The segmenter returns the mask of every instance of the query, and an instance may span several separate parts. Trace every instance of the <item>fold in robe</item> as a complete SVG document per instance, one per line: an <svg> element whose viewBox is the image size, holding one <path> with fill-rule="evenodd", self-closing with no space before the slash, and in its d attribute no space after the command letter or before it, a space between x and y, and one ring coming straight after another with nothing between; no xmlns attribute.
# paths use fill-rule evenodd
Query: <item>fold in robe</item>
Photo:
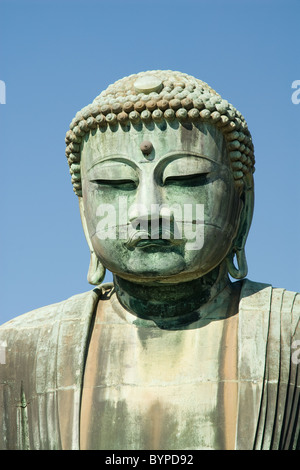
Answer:
<svg viewBox="0 0 300 470"><path fill-rule="evenodd" d="M80 449L80 409L85 366L94 318L98 302L109 302L109 298L102 296L101 286L92 291L74 296L62 302L38 309L9 321L0 327L0 344L5 344L5 363L0 365L0 449L18 449L49 450L62 449L71 450ZM300 294L245 280L242 283L238 315L238 350L237 375L238 379L236 449L299 449L299 433L300 381L299 377L300 347L299 321Z"/></svg>

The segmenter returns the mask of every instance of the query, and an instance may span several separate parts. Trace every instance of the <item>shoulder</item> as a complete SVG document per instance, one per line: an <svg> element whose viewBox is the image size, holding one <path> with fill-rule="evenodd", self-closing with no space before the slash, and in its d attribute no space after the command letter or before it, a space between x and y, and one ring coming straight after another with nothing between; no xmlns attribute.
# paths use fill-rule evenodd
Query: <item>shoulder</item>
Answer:
<svg viewBox="0 0 300 470"><path fill-rule="evenodd" d="M38 369L43 370L44 377L48 374L47 369L52 370L56 361L57 351L60 350L60 356L69 357L80 357L84 349L92 317L99 299L99 289L95 289L88 292L72 296L64 301L30 311L11 320L0 327L0 344L2 348L0 360L2 365L1 370L2 377L14 383L20 383L21 377L25 384L27 370L32 370L37 366L33 365L39 363Z"/></svg>
<svg viewBox="0 0 300 470"><path fill-rule="evenodd" d="M249 300L253 301L256 298L265 298L265 300L274 303L282 303L283 298L290 299L291 307L295 308L299 311L299 299L300 295L298 292L290 291L284 288L273 287L271 284L256 282L247 279L242 280L241 296L241 300L251 297Z"/></svg>
<svg viewBox="0 0 300 470"><path fill-rule="evenodd" d="M93 289L93 290L75 295L56 303L38 308L16 317L0 326L0 334L6 332L7 335L10 330L29 329L33 329L47 326L63 319L63 317L78 318L89 304L93 305L99 297L99 289Z"/></svg>
<svg viewBox="0 0 300 470"><path fill-rule="evenodd" d="M295 336L297 329L299 332L300 304L300 293L281 288L275 287L269 284L256 282L246 279L245 279L242 284L240 300L240 310L256 312L258 313L264 311L269 312L270 316L280 318L281 324L290 325L291 336Z"/></svg>

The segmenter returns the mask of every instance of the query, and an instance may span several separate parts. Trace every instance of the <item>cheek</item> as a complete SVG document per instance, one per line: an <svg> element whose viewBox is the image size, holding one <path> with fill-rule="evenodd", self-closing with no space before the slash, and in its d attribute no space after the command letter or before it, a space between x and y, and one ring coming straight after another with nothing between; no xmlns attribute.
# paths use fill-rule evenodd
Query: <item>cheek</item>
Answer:
<svg viewBox="0 0 300 470"><path fill-rule="evenodd" d="M126 192L120 192L116 190L112 190L108 188L104 190L97 188L95 185L83 180L82 187L84 208L90 237L97 231L97 227L101 227L102 222L103 227L108 226L114 227L119 224L119 221L123 221L127 218L126 209L131 198L126 195Z"/></svg>
<svg viewBox="0 0 300 470"><path fill-rule="evenodd" d="M185 245L185 254L184 256L187 268L187 271L196 273L198 277L204 275L219 265L226 257L231 247L233 239L232 233L230 230L229 232L212 225L205 224L199 231L196 237Z"/></svg>
<svg viewBox="0 0 300 470"><path fill-rule="evenodd" d="M83 201L85 216L90 237L95 233L96 226L98 217L97 216L97 210L99 206L100 202L98 190L97 192L89 187L90 186L85 184L84 179L82 182L82 193Z"/></svg>
<svg viewBox="0 0 300 470"><path fill-rule="evenodd" d="M164 196L164 202L170 205L179 204L183 213L185 209L193 208L195 214L197 206L202 206L204 210L204 217L205 223L213 225L227 231L229 226L234 226L238 220L241 207L241 201L235 189L234 184L229 175L229 178L218 178L203 185L195 187L172 187L164 188L163 192Z"/></svg>
<svg viewBox="0 0 300 470"><path fill-rule="evenodd" d="M195 236L185 245L185 260L190 270L196 269L199 275L204 274L220 264L229 252L238 229L241 211L243 206L242 202L236 191L233 183L225 179L219 179L209 184L203 186L197 191L190 193L189 202L192 204L203 204L204 214L204 224L198 226L197 230L190 230L191 234L194 231Z"/></svg>
<svg viewBox="0 0 300 470"><path fill-rule="evenodd" d="M233 183L220 179L213 182L207 194L205 205L205 220L209 223L217 227L226 232L231 231L236 231L238 225L240 213L242 206L241 200L237 193Z"/></svg>

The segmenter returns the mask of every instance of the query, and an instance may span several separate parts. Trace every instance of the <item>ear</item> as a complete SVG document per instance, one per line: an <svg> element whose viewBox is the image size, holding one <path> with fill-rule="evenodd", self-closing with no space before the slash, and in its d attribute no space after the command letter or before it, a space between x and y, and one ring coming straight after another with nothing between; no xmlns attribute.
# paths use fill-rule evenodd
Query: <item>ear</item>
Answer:
<svg viewBox="0 0 300 470"><path fill-rule="evenodd" d="M252 175L247 175L245 179L245 186L244 191L241 196L243 200L244 205L241 213L239 226L237 234L233 242L232 247L226 258L228 271L231 276L236 279L241 279L247 276L248 270L247 262L245 252L245 246L252 220L254 205L254 183ZM236 268L234 264L234 255L236 258L238 267Z"/></svg>
<svg viewBox="0 0 300 470"><path fill-rule="evenodd" d="M100 261L94 251L88 230L87 225L84 209L83 198L79 196L79 205L81 220L85 236L89 247L90 253L90 263L87 278L88 282L93 285L97 285L101 284L105 276L105 272L106 272L105 268Z"/></svg>

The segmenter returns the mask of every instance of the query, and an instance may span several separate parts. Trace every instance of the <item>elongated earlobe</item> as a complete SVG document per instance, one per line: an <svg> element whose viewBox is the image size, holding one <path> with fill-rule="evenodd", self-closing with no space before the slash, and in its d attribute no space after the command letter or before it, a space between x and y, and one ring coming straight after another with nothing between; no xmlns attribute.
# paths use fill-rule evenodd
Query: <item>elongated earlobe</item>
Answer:
<svg viewBox="0 0 300 470"><path fill-rule="evenodd" d="M88 282L93 285L97 285L101 284L105 276L106 269L105 268L102 264L97 257L94 252L91 252L90 259L90 263L87 278Z"/></svg>
<svg viewBox="0 0 300 470"><path fill-rule="evenodd" d="M97 257L93 249L88 230L85 216L84 211L83 198L79 196L79 202L80 214L83 227L85 236L90 250L90 263L87 278L88 282L92 285L97 285L101 284L105 276L106 269L105 268Z"/></svg>
<svg viewBox="0 0 300 470"><path fill-rule="evenodd" d="M241 249L233 250L227 255L226 259L228 271L231 276L236 279L242 279L247 276L248 270L247 262L244 248ZM235 254L236 256L237 268L234 264L234 258Z"/></svg>
<svg viewBox="0 0 300 470"><path fill-rule="evenodd" d="M228 272L234 279L242 279L246 277L248 273L248 267L245 252L245 246L246 242L252 219L254 205L253 176L249 174L245 176L245 190L243 196L244 206L240 218L238 232L232 244L232 247L226 258L226 261ZM234 263L234 258L236 258L236 267Z"/></svg>

